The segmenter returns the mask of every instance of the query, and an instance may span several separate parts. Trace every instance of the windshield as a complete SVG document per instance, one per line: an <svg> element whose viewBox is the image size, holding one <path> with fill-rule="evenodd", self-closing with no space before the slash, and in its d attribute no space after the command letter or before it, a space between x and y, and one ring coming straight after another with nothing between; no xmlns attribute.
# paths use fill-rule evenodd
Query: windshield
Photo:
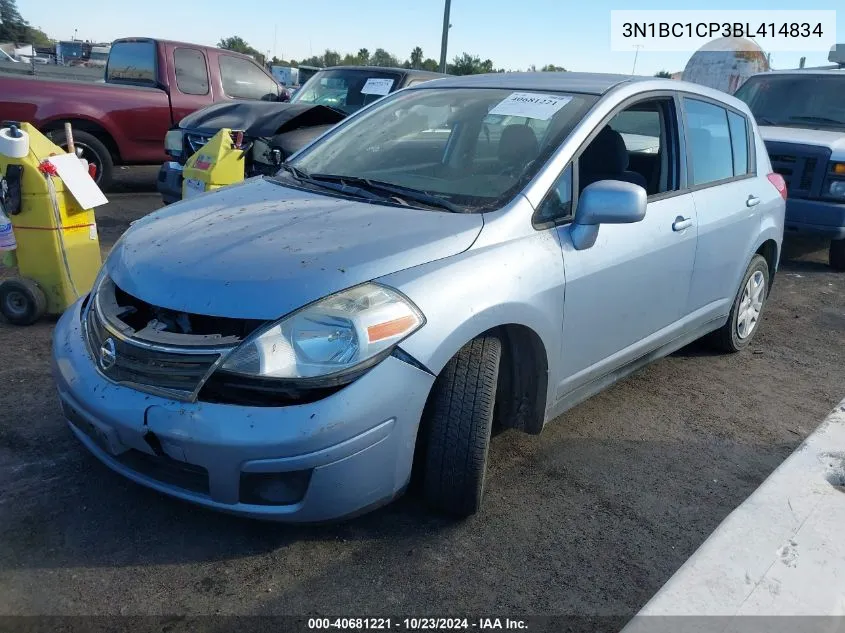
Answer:
<svg viewBox="0 0 845 633"><path fill-rule="evenodd" d="M529 181L598 98L593 96L556 93L541 93L500 89L424 88L399 93L387 99L313 145L290 163L301 175L341 177L385 183L431 197L435 196L464 211L484 210L499 207Z"/></svg>
<svg viewBox="0 0 845 633"><path fill-rule="evenodd" d="M396 72L373 70L339 70L321 71L312 76L297 92L291 101L330 106L350 114L397 89L401 76Z"/></svg>
<svg viewBox="0 0 845 633"><path fill-rule="evenodd" d="M827 74L776 75L752 77L733 95L748 104L759 124L836 129L845 129L845 73L833 72Z"/></svg>

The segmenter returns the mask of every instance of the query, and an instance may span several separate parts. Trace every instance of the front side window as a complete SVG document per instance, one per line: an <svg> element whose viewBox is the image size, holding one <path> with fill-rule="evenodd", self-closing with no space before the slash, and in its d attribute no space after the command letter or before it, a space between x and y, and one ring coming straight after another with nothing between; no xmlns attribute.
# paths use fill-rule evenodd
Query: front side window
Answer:
<svg viewBox="0 0 845 633"><path fill-rule="evenodd" d="M219 58L219 65L224 93L228 96L237 99L260 100L275 100L279 94L279 88L275 81L265 74L259 66L250 60L222 54Z"/></svg>
<svg viewBox="0 0 845 633"><path fill-rule="evenodd" d="M196 95L204 95L209 93L209 83L204 54L197 49L178 48L174 52L174 62L177 87L183 94Z"/></svg>
<svg viewBox="0 0 845 633"><path fill-rule="evenodd" d="M374 181L441 198L466 211L481 211L497 208L512 198L539 170L598 98L590 95L530 92L488 88L423 88L392 95L337 129L302 153L290 163L303 173L316 177L320 175Z"/></svg>
<svg viewBox="0 0 845 633"><path fill-rule="evenodd" d="M560 176L541 204L535 217L535 224L542 224L550 222L563 222L571 219L573 214L572 204L573 194L572 189L573 171L570 164Z"/></svg>
<svg viewBox="0 0 845 633"><path fill-rule="evenodd" d="M697 186L732 178L734 173L733 151L726 109L710 103L686 97L683 101L687 126L687 140L689 147L688 155L691 160L691 185Z"/></svg>
<svg viewBox="0 0 845 633"><path fill-rule="evenodd" d="M398 89L401 77L398 73L387 71L339 69L321 71L311 77L294 96L292 102L308 103L333 107L350 114Z"/></svg>

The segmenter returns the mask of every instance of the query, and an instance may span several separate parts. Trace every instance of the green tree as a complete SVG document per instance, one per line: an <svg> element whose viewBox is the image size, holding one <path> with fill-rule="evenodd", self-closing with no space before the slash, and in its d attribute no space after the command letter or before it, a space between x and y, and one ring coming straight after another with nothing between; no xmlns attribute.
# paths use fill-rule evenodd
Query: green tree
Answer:
<svg viewBox="0 0 845 633"><path fill-rule="evenodd" d="M306 66L324 67L324 61L322 56L311 56L311 57L303 59L299 62L299 65Z"/></svg>
<svg viewBox="0 0 845 633"><path fill-rule="evenodd" d="M18 10L16 4L16 0L0 0L0 41L9 41L17 43L22 43L26 40L30 28L27 22L23 19Z"/></svg>
<svg viewBox="0 0 845 633"><path fill-rule="evenodd" d="M411 67L415 69L420 69L422 65L423 61L423 52L421 47L417 46L411 51L410 58Z"/></svg>
<svg viewBox="0 0 845 633"><path fill-rule="evenodd" d="M456 75L465 75L478 74L492 72L493 68L493 62L488 59L482 62L480 58L465 52L461 55L454 58L452 64L447 65L447 72Z"/></svg>
<svg viewBox="0 0 845 633"><path fill-rule="evenodd" d="M239 36L232 36L230 37L222 39L218 42L217 47L223 49L241 53L254 57L262 66L264 63L265 56L256 49L249 45L244 39Z"/></svg>
<svg viewBox="0 0 845 633"><path fill-rule="evenodd" d="M435 72L439 70L439 63L435 60L431 58L426 58L422 63L421 68L428 71Z"/></svg>
<svg viewBox="0 0 845 633"><path fill-rule="evenodd" d="M566 68L552 64L547 64L541 68L541 72L566 72Z"/></svg>
<svg viewBox="0 0 845 633"><path fill-rule="evenodd" d="M346 53L342 59L341 64L344 65L359 65L359 60L357 56L349 53Z"/></svg>
<svg viewBox="0 0 845 633"><path fill-rule="evenodd" d="M340 65L341 59L340 54L336 51L331 50L327 49L323 56L323 66L328 67L336 66Z"/></svg>
<svg viewBox="0 0 845 633"><path fill-rule="evenodd" d="M664 70L662 70L654 74L655 77L666 78L670 78L671 80L671 73L668 72Z"/></svg>
<svg viewBox="0 0 845 633"><path fill-rule="evenodd" d="M370 62L370 54L367 48L362 48L358 50L357 56L357 63L360 65L368 65Z"/></svg>
<svg viewBox="0 0 845 633"><path fill-rule="evenodd" d="M370 59L369 64L374 66L387 67L396 67L400 66L398 59L382 48L377 48Z"/></svg>

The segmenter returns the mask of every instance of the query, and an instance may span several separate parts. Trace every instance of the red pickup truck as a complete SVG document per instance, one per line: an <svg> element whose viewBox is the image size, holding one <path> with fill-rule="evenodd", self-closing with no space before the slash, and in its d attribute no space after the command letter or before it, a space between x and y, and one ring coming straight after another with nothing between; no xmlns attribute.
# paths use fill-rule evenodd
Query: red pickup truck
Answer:
<svg viewBox="0 0 845 633"><path fill-rule="evenodd" d="M50 136L59 145L65 144L64 123L69 121L73 125L75 145L89 162L96 164L99 184L104 190L110 186L114 165L162 163L167 157L164 152L164 138L168 130L185 116L213 102L232 100L282 100L286 95L277 81L250 57L230 51L184 43L143 38L127 38L112 43L103 82L53 80L17 75L0 75L0 120L28 121Z"/></svg>

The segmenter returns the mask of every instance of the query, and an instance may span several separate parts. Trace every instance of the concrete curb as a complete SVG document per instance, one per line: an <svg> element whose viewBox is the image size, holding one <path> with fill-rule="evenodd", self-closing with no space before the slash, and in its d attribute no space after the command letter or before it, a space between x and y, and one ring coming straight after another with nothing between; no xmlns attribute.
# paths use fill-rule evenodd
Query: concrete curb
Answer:
<svg viewBox="0 0 845 633"><path fill-rule="evenodd" d="M656 620L649 616L723 616L719 630L731 629L727 622L737 616L845 616L845 403L844 399L815 431L766 479L754 493L725 519L713 533L624 629L623 633L655 629ZM845 620L838 620L839 625L845 630Z"/></svg>

